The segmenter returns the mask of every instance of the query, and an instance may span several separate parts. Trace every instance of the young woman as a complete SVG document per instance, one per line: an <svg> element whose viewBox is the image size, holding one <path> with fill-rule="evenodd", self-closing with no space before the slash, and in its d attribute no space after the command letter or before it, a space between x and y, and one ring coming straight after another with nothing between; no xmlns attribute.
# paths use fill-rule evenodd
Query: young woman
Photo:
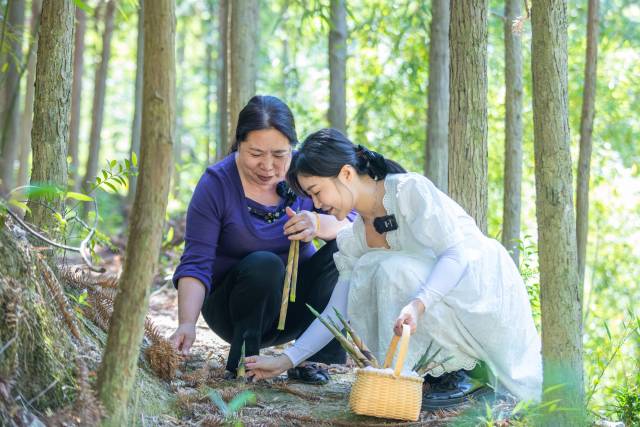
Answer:
<svg viewBox="0 0 640 427"><path fill-rule="evenodd" d="M178 289L179 325L170 340L182 354L187 354L196 336L196 324L200 311L211 329L231 345L226 366L230 376L234 376L244 341L247 355L257 354L261 348L287 342L299 336L314 319L305 307L306 303L326 307L338 275L332 256L337 249L335 239L337 231L350 222L314 211L311 199L303 196L298 197L289 189L284 180L291 161L292 150L297 141L293 116L289 108L279 99L271 96L254 96L239 114L235 142L229 155L206 170L195 189L187 213L184 253L172 279ZM287 254L292 240L301 240L297 301L290 304L284 330L277 330ZM310 383L325 383L329 378L328 371L314 363L307 363L289 371L289 376ZM346 355L337 343L326 341L327 345L309 360L327 364L344 363ZM310 241L317 237L328 242L317 253Z"/></svg>
<svg viewBox="0 0 640 427"><path fill-rule="evenodd" d="M471 217L457 204L421 175L405 172L398 165L363 147L354 145L336 130L326 129L310 135L293 158L288 177L292 188L311 197L316 207L342 220L353 209L359 214L352 226L341 230L337 238L339 251L334 257L340 276L324 315L334 317L333 308L348 314L352 325L378 358L382 359L394 332L399 335L403 324L410 325L413 335L406 364L411 367L432 341L441 350L436 360L444 363L429 374L424 399L427 407L446 407L485 392L468 374L481 361L488 369L495 387L508 391L520 399L539 399L542 379L539 335L535 328L524 283L509 254L498 242L483 235ZM279 357L251 357L247 364L251 375L259 379L272 377L303 361L328 342L333 336L316 320L297 341Z"/></svg>

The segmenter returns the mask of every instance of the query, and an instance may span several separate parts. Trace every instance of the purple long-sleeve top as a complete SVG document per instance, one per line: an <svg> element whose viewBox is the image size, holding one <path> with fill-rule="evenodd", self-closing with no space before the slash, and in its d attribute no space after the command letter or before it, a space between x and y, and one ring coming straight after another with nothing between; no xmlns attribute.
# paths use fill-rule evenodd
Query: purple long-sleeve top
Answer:
<svg viewBox="0 0 640 427"><path fill-rule="evenodd" d="M235 160L234 152L221 161L207 168L196 187L188 208L187 214L184 252L173 277L175 287L181 277L193 277L202 282L206 288L208 294L224 277L230 268L252 252L261 251L269 251L281 257L286 264L290 242L284 234L284 225L289 217L284 215L270 223L248 212L248 204L265 212L275 212L282 208L284 200L280 206L265 206L245 197ZM291 206L294 211L313 210L312 200L306 197L298 197ZM315 253L315 247L310 243L301 242L299 259L301 263Z"/></svg>

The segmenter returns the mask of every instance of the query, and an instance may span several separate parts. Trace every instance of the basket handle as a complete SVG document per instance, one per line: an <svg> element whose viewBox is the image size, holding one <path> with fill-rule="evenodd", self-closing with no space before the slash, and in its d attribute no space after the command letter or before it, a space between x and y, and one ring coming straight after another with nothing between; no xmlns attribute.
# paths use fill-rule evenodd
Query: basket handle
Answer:
<svg viewBox="0 0 640 427"><path fill-rule="evenodd" d="M399 376L401 372L408 349L410 336L410 329L409 325L403 324L402 338L394 334L385 358L383 368L385 369L390 367L394 355L399 341L400 341L400 350L399 350L394 371L394 376Z"/></svg>

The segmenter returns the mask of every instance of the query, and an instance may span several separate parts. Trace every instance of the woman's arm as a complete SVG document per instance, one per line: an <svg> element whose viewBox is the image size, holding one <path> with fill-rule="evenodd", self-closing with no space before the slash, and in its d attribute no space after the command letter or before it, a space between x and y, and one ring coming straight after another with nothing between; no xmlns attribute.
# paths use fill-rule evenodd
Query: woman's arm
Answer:
<svg viewBox="0 0 640 427"><path fill-rule="evenodd" d="M339 222L334 216L330 215L321 214L314 211L308 211L304 210L296 214L291 208L287 207L286 211L290 219L284 224L284 233L292 240L301 240L307 243L317 237L323 240L331 240L335 239L339 230L350 224L349 218Z"/></svg>
<svg viewBox="0 0 640 427"><path fill-rule="evenodd" d="M316 235L314 236L326 241L335 239L339 230L352 223L347 219L340 221L335 217L333 215L329 215L317 213L319 221L319 230L316 230Z"/></svg>
<svg viewBox="0 0 640 427"><path fill-rule="evenodd" d="M192 277L181 277L178 283L178 308L179 326L169 339L175 348L184 355L187 355L196 337L196 325L204 300L206 292L206 288L200 280Z"/></svg>

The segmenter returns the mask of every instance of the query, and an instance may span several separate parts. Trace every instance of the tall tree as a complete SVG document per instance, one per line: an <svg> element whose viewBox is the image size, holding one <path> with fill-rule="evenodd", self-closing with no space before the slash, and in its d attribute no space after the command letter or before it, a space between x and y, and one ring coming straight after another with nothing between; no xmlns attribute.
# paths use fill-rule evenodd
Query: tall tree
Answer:
<svg viewBox="0 0 640 427"><path fill-rule="evenodd" d="M475 2L457 1L451 3L450 30L450 95L449 118L449 168L448 189L450 194L474 219L483 232L487 230L488 191L488 152L487 141L488 135L487 112L487 39L488 33L487 20L488 0Z"/></svg>
<svg viewBox="0 0 640 427"><path fill-rule="evenodd" d="M330 11L329 54L329 65L330 79L329 92L330 98L328 114L328 118L330 126L346 134L346 73L347 51L347 29L346 16L347 14L345 0L331 0Z"/></svg>
<svg viewBox="0 0 640 427"><path fill-rule="evenodd" d="M133 159L134 153L137 158L140 153L141 125L142 121L142 92L143 86L142 81L143 77L144 57L144 0L139 0L137 32L136 71L134 89L134 110L132 122L131 141L129 157L130 161ZM129 189L127 197L127 206L131 206L134 200L137 186L137 177L132 175L129 179Z"/></svg>
<svg viewBox="0 0 640 427"><path fill-rule="evenodd" d="M595 96L596 90L598 35L599 31L598 18L599 0L589 0L588 8L587 39L584 85L580 127L580 145L577 176L576 197L577 244L579 281L582 290L584 285L586 248L588 237L589 185L593 127L595 112Z"/></svg>
<svg viewBox="0 0 640 427"><path fill-rule="evenodd" d="M113 33L116 4L116 0L108 0L104 14L104 26L102 38L102 49L100 62L96 70L94 85L94 95L92 109L92 119L89 144L89 153L85 173L82 184L86 185L94 180L98 170L100 146L101 141L100 137L103 123L106 82L111 49L111 38Z"/></svg>
<svg viewBox="0 0 640 427"><path fill-rule="evenodd" d="M36 55L38 47L38 38L40 23L40 16L42 4L41 0L32 0L31 8L30 27L30 45L27 67L27 78L26 83L24 107L21 119L20 130L20 144L19 165L17 185L24 186L28 182L29 166L29 159L31 152L31 134L33 119L34 96L35 84L36 62Z"/></svg>
<svg viewBox="0 0 640 427"><path fill-rule="evenodd" d="M67 184L67 170L66 153L69 134L69 117L72 74L72 56L75 6L72 0L43 0L40 27L40 36L38 45L35 86L34 111L32 134L33 166L31 176L31 183L51 183L65 188ZM47 227L55 221L46 208L37 203L31 203L32 220L38 225ZM53 206L58 209L62 206L63 200L55 200Z"/></svg>
<svg viewBox="0 0 640 427"><path fill-rule="evenodd" d="M522 71L521 39L519 34L513 34L512 23L521 13L520 0L505 0L505 7L504 35L505 45L505 149L503 211L502 243L509 251L515 263L519 265L519 249L518 241L520 237L522 168L523 155L522 148L523 129L522 112L523 94Z"/></svg>
<svg viewBox="0 0 640 427"><path fill-rule="evenodd" d="M230 124L228 141L234 141L238 117L241 110L255 93L256 86L259 33L259 18L260 4L259 0L236 0L227 2L230 10L229 31L229 46L228 50L229 58L229 94L228 99Z"/></svg>
<svg viewBox="0 0 640 427"><path fill-rule="evenodd" d="M218 132L216 148L216 160L222 159L228 150L229 144L229 44L229 29L230 9L228 0L219 0L218 50L217 69L217 130Z"/></svg>
<svg viewBox="0 0 640 427"><path fill-rule="evenodd" d="M143 101L140 173L131 218L125 263L114 308L103 359L98 374L97 387L99 396L108 414L102 425L111 426L125 425L126 408L131 388L135 377L145 315L147 310L150 287L158 262L172 169L172 147L175 118L175 0L153 0L153 7L144 7L144 54Z"/></svg>
<svg viewBox="0 0 640 427"><path fill-rule="evenodd" d="M71 159L70 174L74 181L74 190L80 189L80 184L78 176L78 168L79 164L78 153L81 106L82 85L84 62L84 54L86 23L86 14L79 6L76 10L76 26L74 40L74 52L73 77L71 107L70 137L69 144L69 156Z"/></svg>
<svg viewBox="0 0 640 427"><path fill-rule="evenodd" d="M9 41L8 46L10 52L7 63L5 96L6 114L2 123L2 138L3 142L2 161L0 165L2 188L9 190L14 187L15 163L18 153L19 142L18 138L20 118L20 82L23 53L22 47L25 13L25 1L8 1L9 7L8 23L11 29L12 36Z"/></svg>
<svg viewBox="0 0 640 427"><path fill-rule="evenodd" d="M573 204L573 187L568 118L567 24L566 0L536 0L532 8L532 56L534 139L536 191L536 212L538 227L538 240L543 361L544 365L544 389L559 384L565 385L543 396L546 401L561 399L557 406L568 408L582 408L584 395L583 378L582 321L582 303L577 270L576 229ZM579 413L570 411L554 414L555 425L578 425L576 418Z"/></svg>
<svg viewBox="0 0 640 427"><path fill-rule="evenodd" d="M208 18L205 28L207 29L203 36L205 40L205 66L204 64L205 74L206 99L205 106L205 133L204 137L205 141L206 161L207 166L211 163L211 134L213 133L212 124L211 105L213 101L212 97L213 92L212 88L213 82L214 64L213 60L214 40L215 29L214 20L216 13L215 3L214 0L207 0L206 4L207 8Z"/></svg>
<svg viewBox="0 0 640 427"><path fill-rule="evenodd" d="M438 188L444 192L448 192L448 168L449 144L448 140L449 112L449 69L450 65L449 46L450 4L449 0L432 0L431 6L430 40L429 45L429 67L427 129L427 140L425 154L425 173Z"/></svg>
<svg viewBox="0 0 640 427"><path fill-rule="evenodd" d="M177 165L181 164L182 142L182 137L185 129L184 122L184 95L186 66L184 66L186 37L187 29L181 26L177 33L176 39L177 49L176 53L177 73L177 91L178 95L176 99L176 124L175 137L173 145L173 157ZM179 197L181 172L180 168L175 167L173 171L172 192L175 198Z"/></svg>

